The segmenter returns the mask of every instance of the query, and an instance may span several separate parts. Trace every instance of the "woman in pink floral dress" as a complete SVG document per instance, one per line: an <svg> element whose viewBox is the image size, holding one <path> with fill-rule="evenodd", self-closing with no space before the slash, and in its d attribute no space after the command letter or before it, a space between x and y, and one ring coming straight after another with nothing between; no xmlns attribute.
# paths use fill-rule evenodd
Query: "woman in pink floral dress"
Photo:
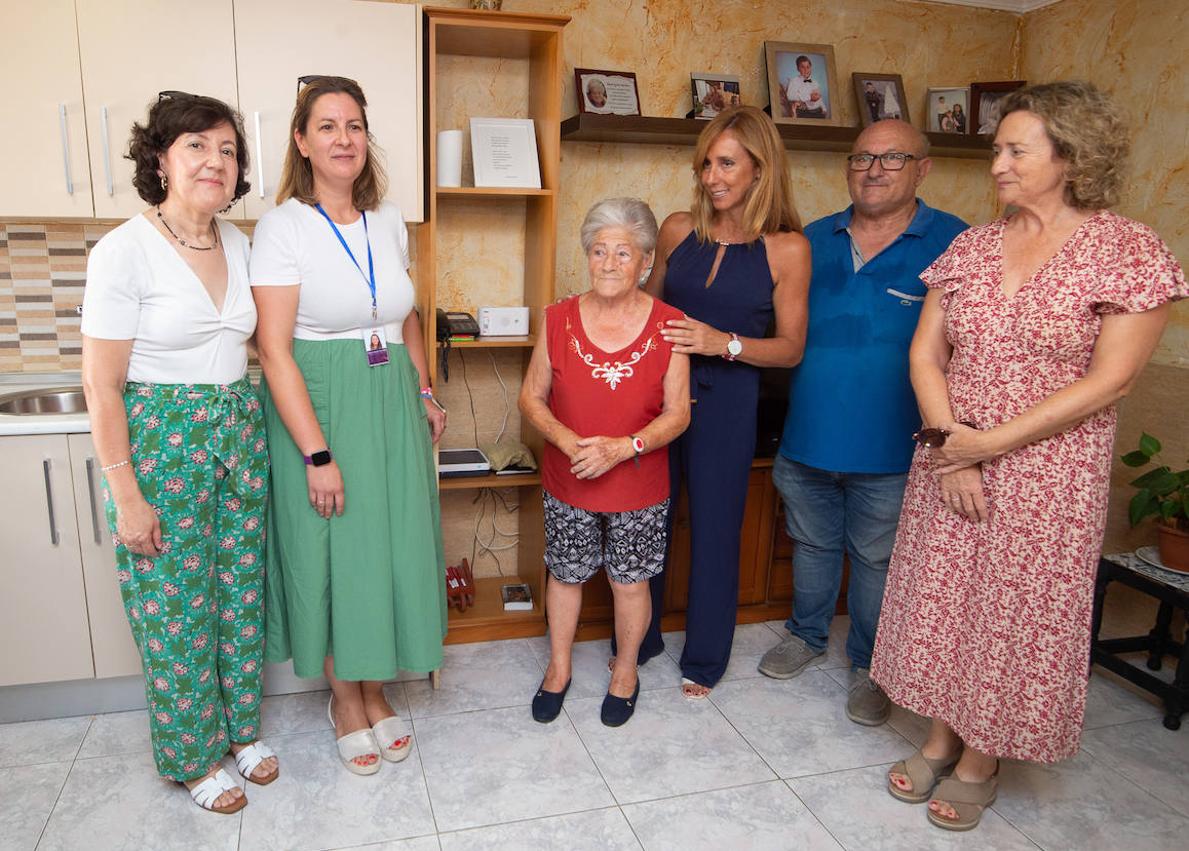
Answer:
<svg viewBox="0 0 1189 851"><path fill-rule="evenodd" d="M909 478L883 605L871 675L896 703L932 719L929 737L920 750L888 772L891 795L914 804L927 801L931 823L953 831L973 828L997 792L998 757L1050 762L1069 757L1078 750L1085 703L1094 575L1103 537L1116 418L1114 403L1128 392L1158 343L1173 299L1189 295L1182 270L1168 248L1150 229L1106 210L1118 197L1128 143L1116 107L1088 83L1055 83L1018 90L1003 101L992 169L1000 202L1016 209L1009 217L965 231L921 277L930 288L911 350L911 375L925 425Z"/></svg>

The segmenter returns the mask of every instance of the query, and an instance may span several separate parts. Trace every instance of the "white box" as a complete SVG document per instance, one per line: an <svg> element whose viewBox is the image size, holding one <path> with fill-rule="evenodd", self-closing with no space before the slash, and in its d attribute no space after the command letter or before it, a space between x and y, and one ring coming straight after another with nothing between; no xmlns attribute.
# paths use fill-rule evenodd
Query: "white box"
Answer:
<svg viewBox="0 0 1189 851"><path fill-rule="evenodd" d="M496 336L523 336L529 334L529 307L480 307L478 313L478 322L481 336L485 337Z"/></svg>

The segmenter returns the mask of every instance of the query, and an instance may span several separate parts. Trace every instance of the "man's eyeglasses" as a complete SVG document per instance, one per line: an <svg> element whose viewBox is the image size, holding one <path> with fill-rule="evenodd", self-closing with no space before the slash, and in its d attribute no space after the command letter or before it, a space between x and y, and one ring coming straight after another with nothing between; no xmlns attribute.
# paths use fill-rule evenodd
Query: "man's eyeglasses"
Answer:
<svg viewBox="0 0 1189 851"><path fill-rule="evenodd" d="M895 171L902 170L905 166L907 161L918 159L915 155L899 152L889 152L879 155L875 155L864 153L847 156L849 170L863 172L870 170L875 161L879 159L882 169L888 171Z"/></svg>

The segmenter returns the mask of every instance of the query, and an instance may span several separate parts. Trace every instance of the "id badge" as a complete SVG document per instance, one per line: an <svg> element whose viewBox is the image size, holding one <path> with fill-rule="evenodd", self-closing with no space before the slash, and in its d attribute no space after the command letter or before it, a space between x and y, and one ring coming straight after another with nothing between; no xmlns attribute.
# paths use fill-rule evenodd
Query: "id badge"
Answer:
<svg viewBox="0 0 1189 851"><path fill-rule="evenodd" d="M367 362L370 367L387 364L389 360L389 355L385 333L383 327L362 328L362 334Z"/></svg>

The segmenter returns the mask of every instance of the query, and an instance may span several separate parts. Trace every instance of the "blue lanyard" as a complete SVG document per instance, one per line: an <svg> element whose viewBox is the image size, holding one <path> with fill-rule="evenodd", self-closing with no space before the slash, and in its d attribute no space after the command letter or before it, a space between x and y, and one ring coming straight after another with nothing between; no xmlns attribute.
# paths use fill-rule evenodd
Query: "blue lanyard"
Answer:
<svg viewBox="0 0 1189 851"><path fill-rule="evenodd" d="M364 276L371 295L372 315L373 320L377 318L376 282L374 272L374 267L366 216L366 211L361 211L365 232L365 240L367 245L368 275ZM336 225L319 203L314 207L326 220L342 246L362 276L363 271L359 263Z"/></svg>

